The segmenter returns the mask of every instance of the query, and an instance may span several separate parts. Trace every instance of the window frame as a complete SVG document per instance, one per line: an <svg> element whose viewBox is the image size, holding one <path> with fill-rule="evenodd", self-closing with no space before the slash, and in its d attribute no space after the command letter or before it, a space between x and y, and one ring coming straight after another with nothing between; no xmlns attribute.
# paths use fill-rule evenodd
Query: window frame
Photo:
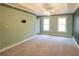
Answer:
<svg viewBox="0 0 79 59"><path fill-rule="evenodd" d="M50 21L49 17L44 17L43 20L43 31L50 31ZM49 19L47 20L46 20L48 23L45 22L45 19ZM46 29L47 26L49 28L47 29ZM46 26L46 27L45 27L45 26Z"/></svg>
<svg viewBox="0 0 79 59"><path fill-rule="evenodd" d="M67 25L67 17L65 16L59 16L58 19L58 32L67 32L66 23ZM64 22L64 23L60 22L60 21L63 17L65 19ZM63 24L63 26L64 30L61 30L60 27L62 27ZM59 23L63 23L61 24Z"/></svg>

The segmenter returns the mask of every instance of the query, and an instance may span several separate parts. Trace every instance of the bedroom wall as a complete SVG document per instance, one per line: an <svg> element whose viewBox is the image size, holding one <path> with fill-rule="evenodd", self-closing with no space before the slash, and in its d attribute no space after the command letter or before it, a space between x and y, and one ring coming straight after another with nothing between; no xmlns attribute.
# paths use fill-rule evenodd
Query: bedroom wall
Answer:
<svg viewBox="0 0 79 59"><path fill-rule="evenodd" d="M0 48L1 48L1 28L0 28ZM1 27L1 25L0 26ZM1 22L1 21L0 21ZM0 23L1 24L1 23Z"/></svg>
<svg viewBox="0 0 79 59"><path fill-rule="evenodd" d="M0 43L0 47L1 49L11 45L18 42L23 40L27 38L35 35L36 34L35 30L36 30L35 26L36 28L36 15L26 12L21 11L19 10L4 6L0 5L0 21L3 21L1 22L0 23L0 28L3 30L0 30L2 33L3 34L0 33L0 37L1 35L2 35L2 39L1 36L0 39L1 40ZM28 20L25 22L27 23L24 23L20 22L24 19Z"/></svg>
<svg viewBox="0 0 79 59"><path fill-rule="evenodd" d="M72 35L72 15L65 15L67 18L67 22L66 29L67 27L67 32L58 32L58 17L63 15L56 15L54 16L49 16L50 22L50 31L49 32L43 31L43 18L45 17L40 17L41 23L41 34L56 35L58 35L63 36L61 35L66 36L67 36L71 37Z"/></svg>
<svg viewBox="0 0 79 59"><path fill-rule="evenodd" d="M74 22L74 28L73 33L74 31L74 37L76 41L78 44L79 46L79 6L78 8L75 12L73 16L74 16L74 20L73 18Z"/></svg>

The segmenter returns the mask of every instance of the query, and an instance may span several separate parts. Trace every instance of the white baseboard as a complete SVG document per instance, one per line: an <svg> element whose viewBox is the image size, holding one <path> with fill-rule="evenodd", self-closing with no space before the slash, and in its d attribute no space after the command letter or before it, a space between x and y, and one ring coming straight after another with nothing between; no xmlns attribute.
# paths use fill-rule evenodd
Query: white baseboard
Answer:
<svg viewBox="0 0 79 59"><path fill-rule="evenodd" d="M77 47L79 48L79 46L76 41L74 37L73 38L73 39Z"/></svg>
<svg viewBox="0 0 79 59"><path fill-rule="evenodd" d="M18 45L24 42L36 37L38 35L34 35L36 36L33 36L24 40L17 43L11 45L7 47L0 49L0 53L5 51L9 49Z"/></svg>
<svg viewBox="0 0 79 59"><path fill-rule="evenodd" d="M49 34L43 34L46 35L55 36L66 37L72 38L74 36L69 35L65 35L59 34L51 34L53 35Z"/></svg>

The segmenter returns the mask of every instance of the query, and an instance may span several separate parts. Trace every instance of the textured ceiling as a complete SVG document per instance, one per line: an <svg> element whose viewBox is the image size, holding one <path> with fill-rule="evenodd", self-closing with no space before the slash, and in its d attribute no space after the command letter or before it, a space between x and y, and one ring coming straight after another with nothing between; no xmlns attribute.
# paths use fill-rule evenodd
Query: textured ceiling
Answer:
<svg viewBox="0 0 79 59"><path fill-rule="evenodd" d="M14 6L21 9L31 12L37 15L46 15L46 12L49 12L51 16L52 15L63 14L69 14L73 13L76 8L77 8L78 4L76 3L8 3L8 5Z"/></svg>

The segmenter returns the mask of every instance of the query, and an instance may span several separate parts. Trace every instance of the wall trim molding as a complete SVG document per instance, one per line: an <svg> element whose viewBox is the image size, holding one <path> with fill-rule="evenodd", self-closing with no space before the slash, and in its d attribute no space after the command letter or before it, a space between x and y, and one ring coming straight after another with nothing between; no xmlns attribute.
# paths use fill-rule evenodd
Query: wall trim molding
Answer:
<svg viewBox="0 0 79 59"><path fill-rule="evenodd" d="M79 48L79 46L74 37L72 37L77 47Z"/></svg>
<svg viewBox="0 0 79 59"><path fill-rule="evenodd" d="M0 53L5 51L18 45L24 42L32 39L38 36L36 35L33 36L28 38L19 42L13 44L7 47L0 49Z"/></svg>
<svg viewBox="0 0 79 59"><path fill-rule="evenodd" d="M79 4L76 4L78 5L74 8L73 13L75 13L75 12L79 6Z"/></svg>
<svg viewBox="0 0 79 59"><path fill-rule="evenodd" d="M74 36L69 35L65 35L59 34L53 34L50 36L56 36L65 37L72 38ZM43 34L45 35L51 35L49 34ZM42 34L44 33L40 33Z"/></svg>
<svg viewBox="0 0 79 59"><path fill-rule="evenodd" d="M22 9L20 8L15 7L4 3L0 3L0 6L2 6L10 8L21 11L27 13L31 13L29 14L37 15L33 13Z"/></svg>
<svg viewBox="0 0 79 59"><path fill-rule="evenodd" d="M37 15L37 17L45 17L56 16L67 15L73 15L73 13L68 13L64 14L60 14L50 15Z"/></svg>
<svg viewBox="0 0 79 59"><path fill-rule="evenodd" d="M57 34L53 34L53 36L58 36L65 37L72 38L74 36L67 35L63 35Z"/></svg>

